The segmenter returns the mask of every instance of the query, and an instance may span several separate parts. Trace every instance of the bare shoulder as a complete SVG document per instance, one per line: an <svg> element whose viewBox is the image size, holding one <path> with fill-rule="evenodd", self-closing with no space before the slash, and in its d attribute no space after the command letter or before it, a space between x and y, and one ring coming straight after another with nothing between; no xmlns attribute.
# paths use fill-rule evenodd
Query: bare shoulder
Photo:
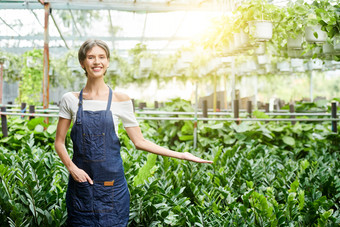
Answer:
<svg viewBox="0 0 340 227"><path fill-rule="evenodd" d="M119 92L113 92L113 94L112 101L116 102L120 102L132 100L130 98L127 94Z"/></svg>
<svg viewBox="0 0 340 227"><path fill-rule="evenodd" d="M76 98L80 98L79 97L80 92L71 92Z"/></svg>

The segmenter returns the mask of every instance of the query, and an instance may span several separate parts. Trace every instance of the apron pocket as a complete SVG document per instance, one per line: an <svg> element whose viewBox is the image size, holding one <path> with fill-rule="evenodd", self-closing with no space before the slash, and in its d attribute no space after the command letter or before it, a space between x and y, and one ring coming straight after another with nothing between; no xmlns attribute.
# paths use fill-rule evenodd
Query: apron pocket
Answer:
<svg viewBox="0 0 340 227"><path fill-rule="evenodd" d="M94 199L94 204L93 204L95 213L96 212L108 212L114 209L114 190L113 183L111 184L104 184L104 182L99 182L94 184L94 193L93 191Z"/></svg>
<svg viewBox="0 0 340 227"><path fill-rule="evenodd" d="M93 197L92 186L87 182L75 182L75 196L73 200L73 205L76 210L86 212L91 212L93 209Z"/></svg>
<svg viewBox="0 0 340 227"><path fill-rule="evenodd" d="M104 161L105 159L105 132L101 134L96 135L90 134L83 134L83 152L85 157L85 161Z"/></svg>

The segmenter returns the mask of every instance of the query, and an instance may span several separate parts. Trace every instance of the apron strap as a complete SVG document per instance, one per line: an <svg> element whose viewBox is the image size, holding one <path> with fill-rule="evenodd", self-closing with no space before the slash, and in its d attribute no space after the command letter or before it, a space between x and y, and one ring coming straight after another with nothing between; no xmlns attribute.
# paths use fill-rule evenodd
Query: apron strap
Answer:
<svg viewBox="0 0 340 227"><path fill-rule="evenodd" d="M109 96L107 106L106 111L110 111L112 99L112 90L109 86Z"/></svg>
<svg viewBox="0 0 340 227"><path fill-rule="evenodd" d="M78 109L76 119L76 124L82 124L82 123L81 119L82 121L83 111L83 88L82 88L79 94L79 98Z"/></svg>

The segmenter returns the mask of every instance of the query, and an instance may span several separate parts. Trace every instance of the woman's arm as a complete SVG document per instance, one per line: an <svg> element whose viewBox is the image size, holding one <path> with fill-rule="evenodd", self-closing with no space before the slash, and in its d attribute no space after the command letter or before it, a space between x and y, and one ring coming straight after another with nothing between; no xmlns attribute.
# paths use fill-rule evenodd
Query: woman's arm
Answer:
<svg viewBox="0 0 340 227"><path fill-rule="evenodd" d="M211 161L205 160L197 157L187 152L182 153L173 151L160 146L153 143L152 142L145 139L144 138L142 134L139 126L135 126L137 127L127 127L125 128L128 135L136 147L138 149L143 150L159 155L171 157L181 159L187 160L200 163L214 163Z"/></svg>
<svg viewBox="0 0 340 227"><path fill-rule="evenodd" d="M59 157L70 173L72 177L75 181L82 182L88 181L91 185L93 182L86 172L81 169L80 169L73 163L68 154L65 145L65 139L72 120L59 117L58 125L57 126L55 144L55 149Z"/></svg>

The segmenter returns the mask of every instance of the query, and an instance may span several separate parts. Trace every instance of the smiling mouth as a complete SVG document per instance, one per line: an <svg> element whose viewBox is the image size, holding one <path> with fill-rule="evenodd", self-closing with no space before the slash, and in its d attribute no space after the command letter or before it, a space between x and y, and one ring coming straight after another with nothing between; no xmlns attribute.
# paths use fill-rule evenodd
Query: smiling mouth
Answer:
<svg viewBox="0 0 340 227"><path fill-rule="evenodd" d="M91 69L94 71L101 71L102 69L102 67L95 67Z"/></svg>

